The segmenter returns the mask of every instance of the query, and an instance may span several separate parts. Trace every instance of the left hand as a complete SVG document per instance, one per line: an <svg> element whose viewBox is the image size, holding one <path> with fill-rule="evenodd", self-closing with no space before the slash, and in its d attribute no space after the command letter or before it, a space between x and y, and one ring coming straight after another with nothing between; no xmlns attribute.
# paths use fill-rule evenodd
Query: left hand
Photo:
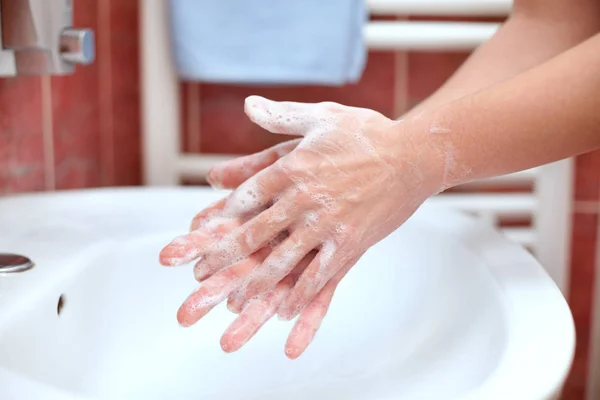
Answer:
<svg viewBox="0 0 600 400"><path fill-rule="evenodd" d="M261 265L274 248L279 244L285 235L283 235L245 259L203 280L202 285L185 300L177 314L178 322L184 326L192 325L205 315L215 306L229 296L228 307L232 312L240 314L223 334L221 340L221 347L227 352L237 351L254 336L265 323L276 314L278 308L300 275L313 259L316 253L312 251L299 263L293 271L268 292L251 299L245 299L246 282L253 269ZM312 341L326 314L337 286L347 271L340 273L325 286L301 313L290 334L285 346L285 354L292 359L299 357ZM242 225L238 219L229 219L211 229L207 229L213 217L221 212L225 201L220 201L198 214L192 222L190 230L194 232L201 229L215 240L232 230Z"/></svg>
<svg viewBox="0 0 600 400"><path fill-rule="evenodd" d="M161 254L161 261L167 265L180 265L201 257L195 268L196 278L204 279L216 273L224 274L253 255L284 232L288 236L275 247L260 265L244 272L249 274L244 299L250 299L273 288L294 270L307 255L316 250L317 254L302 272L277 310L280 318L293 319L338 274L351 268L366 250L400 226L420 205L427 197L440 191L442 175L438 155L417 141L410 130L374 111L331 103L310 104L274 102L255 96L246 99L245 111L255 123L272 132L305 137L293 144L276 160L245 181L222 202L222 210L210 217L207 224L168 245ZM224 235L215 239L210 233L217 226L223 228ZM222 275L223 285L237 278L233 276ZM205 294L195 296L197 305L207 299ZM241 223L238 227L231 226L232 219Z"/></svg>

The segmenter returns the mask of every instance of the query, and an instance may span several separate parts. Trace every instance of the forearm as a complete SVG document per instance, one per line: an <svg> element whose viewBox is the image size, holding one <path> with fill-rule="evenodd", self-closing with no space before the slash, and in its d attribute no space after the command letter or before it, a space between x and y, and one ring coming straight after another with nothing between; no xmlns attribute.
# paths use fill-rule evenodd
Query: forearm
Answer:
<svg viewBox="0 0 600 400"><path fill-rule="evenodd" d="M524 71L540 64L583 41L596 33L600 24L600 8L589 0L577 0L577 5L551 0L531 7L519 5L519 1L515 2L515 10L508 20L489 41L478 48L444 85L428 98L409 112L406 116L416 115L425 109L438 106L454 100L515 76ZM528 0L527 5L533 2Z"/></svg>
<svg viewBox="0 0 600 400"><path fill-rule="evenodd" d="M478 179L519 171L600 148L600 34L537 67L531 69L511 79L474 94L425 112L398 125L398 129L412 137L415 149L427 162L435 164L441 187L447 187Z"/></svg>

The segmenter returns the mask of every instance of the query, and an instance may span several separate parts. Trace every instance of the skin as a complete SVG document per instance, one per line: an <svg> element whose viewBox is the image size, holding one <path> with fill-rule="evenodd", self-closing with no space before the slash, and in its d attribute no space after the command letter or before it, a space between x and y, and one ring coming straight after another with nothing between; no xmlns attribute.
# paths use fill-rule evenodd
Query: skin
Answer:
<svg viewBox="0 0 600 400"><path fill-rule="evenodd" d="M287 320L300 314L286 345L286 355L296 359L310 344L326 313L338 283L367 249L402 224L427 197L449 187L474 180L515 172L600 148L600 114L600 75L596 72L600 66L600 5L596 1L516 0L513 14L494 38L477 50L452 78L431 97L405 115L401 122L391 121L376 112L331 104L271 103L261 98L250 98L247 112L252 120L272 132L305 136L265 151L217 166L208 175L214 185L237 190L225 200L201 213L195 220L192 233L167 246L160 255L163 265L178 265L202 257L194 271L203 284L181 307L177 317L182 325L191 325L226 297L231 310L242 314L225 333L220 344L227 351L239 350L274 313ZM297 250L284 266L268 262L287 248ZM334 211L313 200L317 194L335 199ZM321 216L308 232L302 224L311 212ZM311 116L336 121L320 132ZM240 193L252 189L256 199L242 205ZM326 264L321 256L330 243L336 244ZM348 190L353 186L365 189L356 193ZM217 244L230 241L228 250ZM373 151L363 151L366 142Z"/></svg>

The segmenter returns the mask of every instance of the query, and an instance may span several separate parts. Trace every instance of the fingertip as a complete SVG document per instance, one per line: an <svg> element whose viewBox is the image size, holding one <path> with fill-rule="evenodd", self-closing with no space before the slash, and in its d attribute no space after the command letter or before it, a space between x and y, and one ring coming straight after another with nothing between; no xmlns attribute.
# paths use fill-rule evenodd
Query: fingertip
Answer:
<svg viewBox="0 0 600 400"><path fill-rule="evenodd" d="M262 102L264 104L269 101L264 97L256 95L251 95L247 97L246 98L244 104L245 108L258 108Z"/></svg>
<svg viewBox="0 0 600 400"><path fill-rule="evenodd" d="M295 306L295 302L288 300L289 296L284 301L279 307L277 312L279 320L285 321L289 321L293 319L298 315L299 311Z"/></svg>
<svg viewBox="0 0 600 400"><path fill-rule="evenodd" d="M169 249L162 251L159 255L159 263L163 266L168 267L172 267L179 266L185 264L189 262L188 258L184 257L177 257L172 255Z"/></svg>
<svg viewBox="0 0 600 400"><path fill-rule="evenodd" d="M187 264L197 258L201 255L201 246L198 242L202 239L204 239L204 235L196 233L189 233L189 234L176 237L167 245L163 248L159 254L159 262L165 266L177 266Z"/></svg>
<svg viewBox="0 0 600 400"><path fill-rule="evenodd" d="M196 280L200 283L204 282L211 276L208 274L203 272L199 272L195 270L194 271L194 275Z"/></svg>
<svg viewBox="0 0 600 400"><path fill-rule="evenodd" d="M217 166L210 168L207 174L206 179L207 183L215 190L222 190L226 189L225 185L223 181L223 171Z"/></svg>
<svg viewBox="0 0 600 400"><path fill-rule="evenodd" d="M246 115L250 118L250 120L266 129L268 125L272 118L272 116L268 109L270 101L260 96L253 95L246 98L244 104L244 111Z"/></svg>
<svg viewBox="0 0 600 400"><path fill-rule="evenodd" d="M237 349L234 349L234 348L228 339L223 336L220 341L220 345L222 349L225 353L231 353L235 351Z"/></svg>
<svg viewBox="0 0 600 400"><path fill-rule="evenodd" d="M231 312L235 314L239 314L241 312L242 308L243 307L239 305L239 302L233 299L229 298L227 302L227 309Z"/></svg>
<svg viewBox="0 0 600 400"><path fill-rule="evenodd" d="M216 176L215 169L217 167L211 167L208 171L206 175L206 180L209 185L213 186L213 185L215 181L215 174Z"/></svg>
<svg viewBox="0 0 600 400"><path fill-rule="evenodd" d="M207 263L204 258L203 258L195 264L193 272L195 278L198 282L202 282L207 280L211 275L210 267Z"/></svg>
<svg viewBox="0 0 600 400"><path fill-rule="evenodd" d="M247 328L243 320L238 317L234 321L227 329L223 334L220 340L220 345L224 352L231 353L239 350L252 336L252 335L247 332L245 328Z"/></svg>
<svg viewBox="0 0 600 400"><path fill-rule="evenodd" d="M164 248L159 255L159 262L162 266L169 267L175 266L174 260L166 254L164 254L164 250L165 252Z"/></svg>
<svg viewBox="0 0 600 400"><path fill-rule="evenodd" d="M287 358L291 360L295 360L296 359L304 352L295 347L286 345L285 351L284 351Z"/></svg>
<svg viewBox="0 0 600 400"><path fill-rule="evenodd" d="M177 320L180 326L183 327L188 327L192 325L194 323L190 317L189 313L186 308L184 303L179 309L177 313Z"/></svg>
<svg viewBox="0 0 600 400"><path fill-rule="evenodd" d="M293 319L293 316L290 315L289 311L285 310L286 311L278 311L277 315L279 320L284 322L289 321Z"/></svg>

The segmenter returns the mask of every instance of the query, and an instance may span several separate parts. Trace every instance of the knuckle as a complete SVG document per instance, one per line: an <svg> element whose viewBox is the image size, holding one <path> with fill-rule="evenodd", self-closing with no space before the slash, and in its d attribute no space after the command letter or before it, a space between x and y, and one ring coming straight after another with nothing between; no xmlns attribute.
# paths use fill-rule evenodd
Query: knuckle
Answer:
<svg viewBox="0 0 600 400"><path fill-rule="evenodd" d="M329 234L331 235L336 247L344 248L352 246L357 244L359 240L359 236L357 230L346 224L340 223L339 222L333 224L329 229Z"/></svg>
<svg viewBox="0 0 600 400"><path fill-rule="evenodd" d="M298 251L303 245L303 241L300 235L298 234L294 234L290 236L289 236L287 241L286 246L281 252L281 256L285 256L289 254L294 255L296 255L294 253ZM298 257L293 257L296 258Z"/></svg>
<svg viewBox="0 0 600 400"><path fill-rule="evenodd" d="M297 152L293 152L279 159L276 163L279 171L287 176L293 176L298 174L302 167L301 162L298 158Z"/></svg>

